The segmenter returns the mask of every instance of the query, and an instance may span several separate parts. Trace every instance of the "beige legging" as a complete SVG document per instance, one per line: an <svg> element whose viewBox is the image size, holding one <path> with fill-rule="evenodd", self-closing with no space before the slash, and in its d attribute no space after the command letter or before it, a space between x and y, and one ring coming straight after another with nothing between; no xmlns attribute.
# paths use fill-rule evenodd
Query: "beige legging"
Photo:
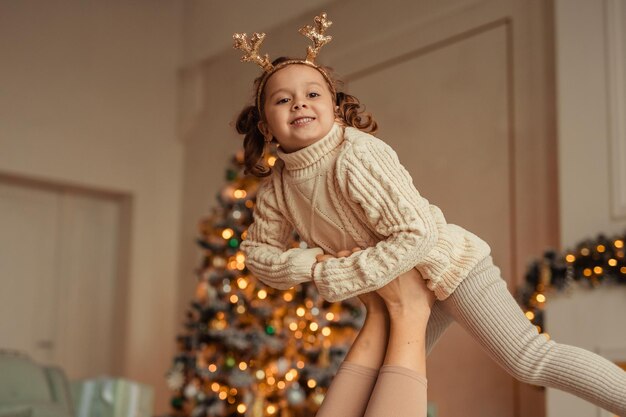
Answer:
<svg viewBox="0 0 626 417"><path fill-rule="evenodd" d="M456 320L475 339L496 362L517 379L527 383L561 389L597 405L619 416L626 417L626 372L605 358L583 349L548 340L531 324L509 292L498 268L489 256L480 262L450 297L442 302L436 302L431 312L426 335L427 352L429 352L451 322ZM407 369L396 367L387 371L384 366L378 371L344 362L335 378L318 417L337 416L355 417L402 416L409 417L426 415L426 379ZM347 412L332 412L343 409Z"/></svg>
<svg viewBox="0 0 626 417"><path fill-rule="evenodd" d="M398 366L383 365L380 370L366 367L349 362L343 362L334 378L323 403L316 417L425 417L427 410L427 384L426 377L410 369Z"/></svg>

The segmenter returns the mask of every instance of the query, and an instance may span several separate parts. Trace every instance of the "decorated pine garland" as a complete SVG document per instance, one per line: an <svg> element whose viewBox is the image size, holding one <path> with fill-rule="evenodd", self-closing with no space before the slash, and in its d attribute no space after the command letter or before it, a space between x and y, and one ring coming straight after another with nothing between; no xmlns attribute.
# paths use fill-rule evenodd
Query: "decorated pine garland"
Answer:
<svg viewBox="0 0 626 417"><path fill-rule="evenodd" d="M533 324L537 326L539 331L547 335L544 323L544 310L550 296L570 288L575 285L593 288L603 285L626 285L626 258L624 254L624 243L626 239L626 231L620 236L609 238L602 234L598 235L595 240L589 239L579 243L575 248L561 253L552 250L546 251L541 259L531 263L527 271L524 285L518 290L518 301L524 310L527 317Z"/></svg>

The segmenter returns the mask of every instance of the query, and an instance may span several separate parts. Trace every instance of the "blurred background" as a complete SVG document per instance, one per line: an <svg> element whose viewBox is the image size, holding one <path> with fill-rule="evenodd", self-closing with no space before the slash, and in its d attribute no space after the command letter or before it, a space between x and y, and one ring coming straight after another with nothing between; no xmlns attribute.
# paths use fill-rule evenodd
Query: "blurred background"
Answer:
<svg viewBox="0 0 626 417"><path fill-rule="evenodd" d="M626 219L626 0L331 0L205 1L0 0L0 348L25 352L36 361L60 366L71 380L108 375L136 381L153 388L155 415L171 411L172 391L166 382L189 305L197 290L197 269L206 255L197 245L198 228L229 180L223 175L243 142L232 126L238 112L253 99L252 79L260 74L257 65L238 62L242 52L232 49L232 33L266 31L263 53L304 57L307 42L296 30L324 10L333 24L329 31L334 38L317 60L334 68L350 93L358 97L380 124L378 136L395 148L421 194L444 211L448 222L463 226L487 241L512 293L525 286L530 264L551 250L558 254L574 253L584 241L596 253L603 253L594 242L607 238L619 257ZM454 323L429 358L429 394L433 416L498 417L597 416L600 410L569 395L520 384L498 367L460 327ZM593 270L593 284L550 293L540 302L550 337L596 351L619 363L626 363L626 286L601 285L602 271Z"/></svg>

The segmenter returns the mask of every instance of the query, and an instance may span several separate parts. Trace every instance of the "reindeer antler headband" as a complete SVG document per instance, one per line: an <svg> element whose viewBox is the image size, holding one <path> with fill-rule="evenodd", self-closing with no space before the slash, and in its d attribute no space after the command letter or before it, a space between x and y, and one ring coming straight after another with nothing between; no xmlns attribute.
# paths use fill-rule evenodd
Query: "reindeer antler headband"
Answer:
<svg viewBox="0 0 626 417"><path fill-rule="evenodd" d="M299 59L284 61L274 66L266 53L264 57L259 56L259 48L265 37L265 33L253 33L252 37L248 40L246 33L236 33L233 35L234 43L234 48L242 50L246 53L241 59L242 62L253 62L260 66L264 70L264 74L258 87L256 97L256 106L260 113L261 105L260 99L265 83L274 72L288 65L295 64L302 64L310 66L318 70L324 77L334 97L336 93L329 75L319 66L314 62L321 48L332 40L332 36L325 35L325 30L333 24L327 18L326 13L322 13L314 18L315 26L307 25L299 29L299 32L307 37L313 42L313 46L308 46L306 59L303 60Z"/></svg>

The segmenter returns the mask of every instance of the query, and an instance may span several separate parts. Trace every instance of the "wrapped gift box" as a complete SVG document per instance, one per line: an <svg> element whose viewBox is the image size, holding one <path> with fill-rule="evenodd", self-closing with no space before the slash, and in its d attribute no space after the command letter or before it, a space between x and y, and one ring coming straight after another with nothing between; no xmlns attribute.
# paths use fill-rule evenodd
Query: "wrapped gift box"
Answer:
<svg viewBox="0 0 626 417"><path fill-rule="evenodd" d="M151 417L153 412L154 392L151 386L123 379L102 377L100 378L77 381L71 383L71 388L76 417Z"/></svg>

